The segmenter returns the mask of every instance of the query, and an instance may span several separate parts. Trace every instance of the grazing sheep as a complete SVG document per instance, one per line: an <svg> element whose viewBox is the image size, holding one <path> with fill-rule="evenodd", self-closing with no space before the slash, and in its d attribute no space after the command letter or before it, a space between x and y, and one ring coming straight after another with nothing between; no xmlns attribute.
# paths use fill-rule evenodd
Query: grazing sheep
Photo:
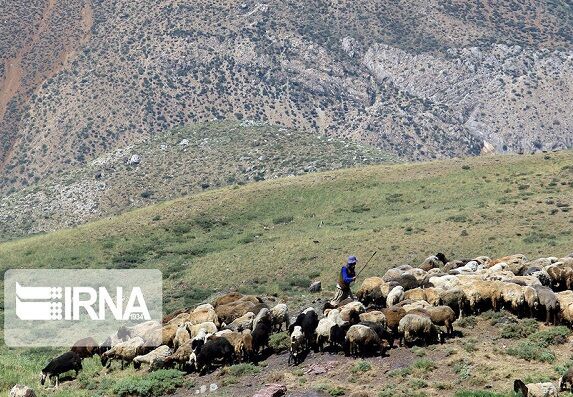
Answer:
<svg viewBox="0 0 573 397"><path fill-rule="evenodd" d="M384 314L386 318L387 323L387 327L391 334L392 338L390 342L390 347L393 347L393 341L399 336L398 330L400 321L407 313L402 307L393 307L380 309Z"/></svg>
<svg viewBox="0 0 573 397"><path fill-rule="evenodd" d="M544 312L545 316L545 321L546 325L550 324L557 325L558 321L559 311L560 309L556 294L549 287L541 286L532 286L536 290L539 303L538 308Z"/></svg>
<svg viewBox="0 0 573 397"><path fill-rule="evenodd" d="M555 294L557 299L560 311L560 319L565 321L570 324L573 323L573 291L568 290L566 291L562 291Z"/></svg>
<svg viewBox="0 0 573 397"><path fill-rule="evenodd" d="M523 311L525 303L525 299L524 292L521 286L516 284L510 283L506 283L502 285L501 294L502 299L506 306L519 316L523 315Z"/></svg>
<svg viewBox="0 0 573 397"><path fill-rule="evenodd" d="M171 354L167 356L164 360L164 365L167 367L173 367L176 363L180 369L184 368L194 350L194 341L198 340L189 340L184 343L177 349ZM205 343L203 338L202 340L201 338L199 346Z"/></svg>
<svg viewBox="0 0 573 397"><path fill-rule="evenodd" d="M369 311L371 312L361 313L359 316L359 320L362 322L366 321L369 322L376 323L382 325L386 328L386 317L382 311Z"/></svg>
<svg viewBox="0 0 573 397"><path fill-rule="evenodd" d="M386 302L386 297L383 291L387 284L382 278L378 277L369 277L364 280L356 294L357 299L365 305L374 304L382 304Z"/></svg>
<svg viewBox="0 0 573 397"><path fill-rule="evenodd" d="M386 303L387 307L390 307L404 300L404 288L401 286L395 286L390 292L387 297Z"/></svg>
<svg viewBox="0 0 573 397"><path fill-rule="evenodd" d="M144 355L140 355L136 356L133 360L133 364L135 369L139 369L141 366L141 364L148 364L152 368L154 367L154 363L157 359L162 361L170 355L172 351L169 346L163 345L158 347L150 352Z"/></svg>
<svg viewBox="0 0 573 397"><path fill-rule="evenodd" d="M404 300L413 300L411 301L425 300L426 297L425 290L421 288L416 288L404 292Z"/></svg>
<svg viewBox="0 0 573 397"><path fill-rule="evenodd" d="M255 315L258 314L261 309L265 307L265 305L260 303L255 303L249 300L238 300L238 301L216 306L215 312L219 319L221 323L230 324L236 319L242 316L248 312L253 312Z"/></svg>
<svg viewBox="0 0 573 397"><path fill-rule="evenodd" d="M477 314L488 309L498 310L498 306L501 300L501 292L503 285L503 283L496 281L483 281L472 277L465 279L462 288L464 290L466 297L466 302L469 308L469 313Z"/></svg>
<svg viewBox="0 0 573 397"><path fill-rule="evenodd" d="M137 356L142 354L144 349L144 340L140 337L135 337L123 342L119 343L101 355L101 362L102 366L109 368L113 360L120 360L121 364L121 369L124 369L125 363L129 364Z"/></svg>
<svg viewBox="0 0 573 397"><path fill-rule="evenodd" d="M218 297L213 300L212 305L215 309L216 308L221 305L223 305L237 301L244 297L244 295L238 292L231 292L224 295Z"/></svg>
<svg viewBox="0 0 573 397"><path fill-rule="evenodd" d="M158 332L161 325L158 321L151 320L141 323L137 324L131 327L127 327L123 326L118 330L118 335L120 339L125 340L137 337L143 338L151 332Z"/></svg>
<svg viewBox="0 0 573 397"><path fill-rule="evenodd" d="M317 327L315 331L316 337L316 346L319 351L323 351L324 343L330 342L331 329L336 325L336 322L329 318L323 318L319 320ZM300 327L302 331L302 328L299 326L295 326L294 328Z"/></svg>
<svg viewBox="0 0 573 397"><path fill-rule="evenodd" d="M457 317L453 309L448 306L431 306L424 309L429 313L431 321L436 325L445 326L448 336L453 336L453 322L456 322Z"/></svg>
<svg viewBox="0 0 573 397"><path fill-rule="evenodd" d="M379 352L384 353L385 349L385 345L373 329L364 325L357 324L351 326L346 334L345 345L345 354L357 357L359 356L363 357L367 354Z"/></svg>
<svg viewBox="0 0 573 397"><path fill-rule="evenodd" d="M329 338L331 348L344 348L345 341L347 332L351 325L350 323L345 323L343 324L336 324L330 329L330 333Z"/></svg>
<svg viewBox="0 0 573 397"><path fill-rule="evenodd" d="M318 315L315 310L311 306L300 313L297 317L294 323L290 325L289 329L289 333L293 334L292 333L294 326L301 326L305 339L304 344L307 349L311 348L314 344L315 340L315 331L318 325Z"/></svg>
<svg viewBox="0 0 573 397"><path fill-rule="evenodd" d="M246 335L239 332L230 331L220 335L229 341L233 347L234 353L234 362L241 362L244 360L246 351L244 339Z"/></svg>
<svg viewBox="0 0 573 397"><path fill-rule="evenodd" d="M558 385L559 391L563 391L569 388L569 392L573 393L573 367L570 367L567 371L559 380Z"/></svg>
<svg viewBox="0 0 573 397"><path fill-rule="evenodd" d="M524 296L525 304L528 310L529 317L535 318L538 311L539 303L538 293L537 293L536 289L530 286L522 287Z"/></svg>
<svg viewBox="0 0 573 397"><path fill-rule="evenodd" d="M404 308L404 309L407 313L413 310L424 309L431 307L431 306L428 302L421 300L419 301L403 301L401 302L397 305L395 306L400 306Z"/></svg>
<svg viewBox="0 0 573 397"><path fill-rule="evenodd" d="M263 321L268 324L271 328L272 329L273 320L271 311L267 308L262 308L259 312L255 317L253 321L253 329L261 322Z"/></svg>
<svg viewBox="0 0 573 397"><path fill-rule="evenodd" d="M444 290L439 290L439 300L438 298L439 305L443 305L448 306L453 309L458 317L461 317L463 313L463 309L466 304L466 295L463 289L458 287L453 287L455 288Z"/></svg>
<svg viewBox="0 0 573 397"><path fill-rule="evenodd" d="M185 323L185 327L186 326L189 333L190 338L192 339L196 337L202 329L205 333L211 334L216 333L218 330L216 325L212 322L205 322L203 323L197 324Z"/></svg>
<svg viewBox="0 0 573 397"><path fill-rule="evenodd" d="M41 377L40 382L42 386L48 378L51 382L54 377L55 379L55 388L59 387L59 377L61 374L71 370L75 370L75 376L77 377L80 370L82 370L82 365L80 356L73 351L69 351L51 360L44 368L41 372Z"/></svg>
<svg viewBox="0 0 573 397"><path fill-rule="evenodd" d="M432 322L429 316L428 317L417 314L407 314L399 321L398 331L400 335L400 345L408 344L412 344L418 340L422 341L424 345L438 341L443 343L442 333Z"/></svg>
<svg viewBox="0 0 573 397"><path fill-rule="evenodd" d="M190 333L189 332L187 328L187 324L185 323L178 326L173 342L173 346L175 350L184 343L191 339Z"/></svg>
<svg viewBox="0 0 573 397"><path fill-rule="evenodd" d="M74 343L74 345L69 350L75 353L81 358L85 358L94 356L95 354L99 354L99 346L94 338L90 337L85 338L81 339Z"/></svg>
<svg viewBox="0 0 573 397"><path fill-rule="evenodd" d="M289 325L289 320L288 305L284 304L278 304L271 309L272 321L273 330L276 332L280 332L282 329L283 322L287 330Z"/></svg>
<svg viewBox="0 0 573 397"><path fill-rule="evenodd" d="M448 261L443 253L438 253L435 255L433 255L425 259L421 265L420 264L419 268L424 270L427 271L434 268L438 268L445 265L449 262Z"/></svg>
<svg viewBox="0 0 573 397"><path fill-rule="evenodd" d="M229 341L223 337L221 338L215 338L198 347L189 357L188 364L202 375L204 375L214 364L231 365L233 361L234 351L233 347Z"/></svg>
<svg viewBox="0 0 573 397"><path fill-rule="evenodd" d="M340 308L340 318L344 321L351 321L352 318L357 319L359 314L363 313L367 310L362 303L357 301L352 302L348 303Z"/></svg>
<svg viewBox="0 0 573 397"><path fill-rule="evenodd" d="M289 351L288 366L293 362L295 366L300 363L303 355L304 349L304 340L305 338L301 326L295 326L290 336L290 344Z"/></svg>
<svg viewBox="0 0 573 397"><path fill-rule="evenodd" d="M456 276L452 275L446 275L440 276L430 277L429 282L431 286L438 288L445 289L445 290L454 288L460 284L460 280Z"/></svg>
<svg viewBox="0 0 573 397"><path fill-rule="evenodd" d="M224 327L225 329L229 329L233 331L241 332L246 329L253 329L253 322L256 315L252 312L247 312L242 316L236 319L232 322Z"/></svg>
<svg viewBox="0 0 573 397"><path fill-rule="evenodd" d="M521 392L524 397L557 397L558 393L557 388L551 382L541 383L534 383L524 384L524 382L519 379L514 381L514 392L517 393Z"/></svg>
<svg viewBox="0 0 573 397"><path fill-rule="evenodd" d="M251 333L252 337L253 354L256 356L262 351L260 349L269 348L269 338L272 331L270 324L265 321L260 321Z"/></svg>
<svg viewBox="0 0 573 397"><path fill-rule="evenodd" d="M202 304L200 307L191 312L185 322L193 325L208 322L213 322L218 328L220 324L218 316L215 310L211 305L207 306Z"/></svg>

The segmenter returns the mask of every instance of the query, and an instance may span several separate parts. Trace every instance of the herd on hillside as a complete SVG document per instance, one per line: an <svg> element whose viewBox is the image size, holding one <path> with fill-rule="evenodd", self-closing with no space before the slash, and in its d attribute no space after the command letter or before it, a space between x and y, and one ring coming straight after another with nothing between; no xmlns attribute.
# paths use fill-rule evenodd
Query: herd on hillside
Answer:
<svg viewBox="0 0 573 397"><path fill-rule="evenodd" d="M175 367L204 374L217 366L262 360L270 353L269 341L271 334L287 329L289 337L288 364L299 365L310 350L322 351L326 348L353 356L385 355L398 339L400 345L439 343L454 335L453 324L460 317L479 314L484 311L506 309L521 317L532 317L550 324L573 324L573 255L563 258L549 257L530 261L521 254L495 259L480 257L469 260L447 261L442 253L426 259L419 267L406 265L392 268L381 277L365 278L356 294L357 300L348 300L335 307L328 301L321 310L313 307L305 308L291 320L287 305L282 302L270 308L260 297L231 292L192 309L184 309L166 316L160 324L151 321L120 329L100 345L91 337L80 340L67 352L51 361L42 372L41 384L47 379L54 380L57 388L60 374L71 370L80 371L82 358L99 355L102 366L109 368L115 360L123 368L131 363L137 370L144 364L150 371ZM513 387L525 396L557 396L557 390L573 389L573 368L560 381L557 387L550 383L526 385L518 379Z"/></svg>

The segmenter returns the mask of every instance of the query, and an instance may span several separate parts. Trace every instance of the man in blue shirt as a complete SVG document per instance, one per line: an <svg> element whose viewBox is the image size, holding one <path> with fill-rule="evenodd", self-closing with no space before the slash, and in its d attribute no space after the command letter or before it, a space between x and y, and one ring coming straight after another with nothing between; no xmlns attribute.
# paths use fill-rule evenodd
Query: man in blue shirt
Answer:
<svg viewBox="0 0 573 397"><path fill-rule="evenodd" d="M350 287L350 284L355 281L356 277L355 268L357 262L357 258L354 256L350 256L348 259L347 264L341 268L338 278L337 286L335 295L333 299L330 304L336 307L343 301L349 297L355 300Z"/></svg>

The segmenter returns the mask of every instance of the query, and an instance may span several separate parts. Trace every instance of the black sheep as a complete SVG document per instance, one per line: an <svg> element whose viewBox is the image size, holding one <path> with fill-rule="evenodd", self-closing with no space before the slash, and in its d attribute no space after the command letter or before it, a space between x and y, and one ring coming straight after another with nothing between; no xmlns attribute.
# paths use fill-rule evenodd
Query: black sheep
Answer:
<svg viewBox="0 0 573 397"><path fill-rule="evenodd" d="M204 344L199 346L191 355L189 361L190 365L194 365L196 370L202 375L206 373L211 368L214 363L218 362L224 365L230 365L233 363L234 351L233 347L229 341L226 338L220 337L209 340Z"/></svg>
<svg viewBox="0 0 573 397"><path fill-rule="evenodd" d="M272 331L272 327L265 321L260 321L257 325L251 334L252 338L253 352L254 357L257 357L261 349L268 348L269 346L269 338Z"/></svg>
<svg viewBox="0 0 573 397"><path fill-rule="evenodd" d="M79 371L82 370L82 365L80 356L76 353L72 351L69 351L51 360L41 372L41 377L40 381L41 385L44 385L46 379L51 379L55 377L55 383L56 389L59 385L59 376L63 373L74 370L77 377Z"/></svg>
<svg viewBox="0 0 573 397"><path fill-rule="evenodd" d="M315 331L317 327L319 322L318 315L315 310L311 308L307 308L302 312L298 315L294 323L290 325L289 330L289 334L291 334L295 326L301 326L304 335L305 341L305 348L310 349L315 343Z"/></svg>
<svg viewBox="0 0 573 397"><path fill-rule="evenodd" d="M348 330L351 325L350 323L346 323L342 325L335 324L330 330L330 346L337 348L344 348L346 334Z"/></svg>

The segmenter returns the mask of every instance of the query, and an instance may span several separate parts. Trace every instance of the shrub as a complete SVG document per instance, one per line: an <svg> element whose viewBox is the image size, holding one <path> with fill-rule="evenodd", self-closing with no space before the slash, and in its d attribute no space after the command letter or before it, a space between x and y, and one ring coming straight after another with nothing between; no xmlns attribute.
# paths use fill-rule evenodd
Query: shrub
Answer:
<svg viewBox="0 0 573 397"><path fill-rule="evenodd" d="M477 320L475 316L467 316L457 320L457 325L464 328L470 328L474 327L477 323Z"/></svg>
<svg viewBox="0 0 573 397"><path fill-rule="evenodd" d="M546 362L551 363L555 361L555 357L554 353L549 350L545 347L543 347L530 341L523 341L515 346L511 347L507 350L507 354L516 357L521 358L528 361L535 361Z"/></svg>
<svg viewBox="0 0 573 397"><path fill-rule="evenodd" d="M242 363L230 366L223 369L223 373L234 377L238 377L246 375L252 375L257 374L261 371L259 367L251 363Z"/></svg>
<svg viewBox="0 0 573 397"><path fill-rule="evenodd" d="M539 331L529 336L530 341L543 347L548 347L546 346L553 345L562 344L566 342L566 337L570 334L570 330L565 326L559 326L555 327L552 327L542 331Z"/></svg>
<svg viewBox="0 0 573 397"><path fill-rule="evenodd" d="M432 361L428 359L421 359L414 362L413 367L421 370L425 372L430 372L437 368L436 364Z"/></svg>
<svg viewBox="0 0 573 397"><path fill-rule="evenodd" d="M269 339L269 345L276 353L288 350L290 346L290 341L289 336L287 332L276 333L271 335Z"/></svg>
<svg viewBox="0 0 573 397"><path fill-rule="evenodd" d="M118 381L112 388L113 393L121 397L135 395L145 397L153 397L173 393L179 387L183 386L184 382L182 377L184 373L177 370L169 369L171 370L160 370L150 373L143 377L139 376L132 376Z"/></svg>
<svg viewBox="0 0 573 397"><path fill-rule="evenodd" d="M371 364L367 361L361 360L356 362L355 363L351 370L354 373L366 372L370 370L371 368Z"/></svg>
<svg viewBox="0 0 573 397"><path fill-rule="evenodd" d="M538 330L539 326L535 319L528 319L523 321L516 324L509 324L503 327L501 334L502 338L515 339L520 339L525 338L534 333Z"/></svg>

